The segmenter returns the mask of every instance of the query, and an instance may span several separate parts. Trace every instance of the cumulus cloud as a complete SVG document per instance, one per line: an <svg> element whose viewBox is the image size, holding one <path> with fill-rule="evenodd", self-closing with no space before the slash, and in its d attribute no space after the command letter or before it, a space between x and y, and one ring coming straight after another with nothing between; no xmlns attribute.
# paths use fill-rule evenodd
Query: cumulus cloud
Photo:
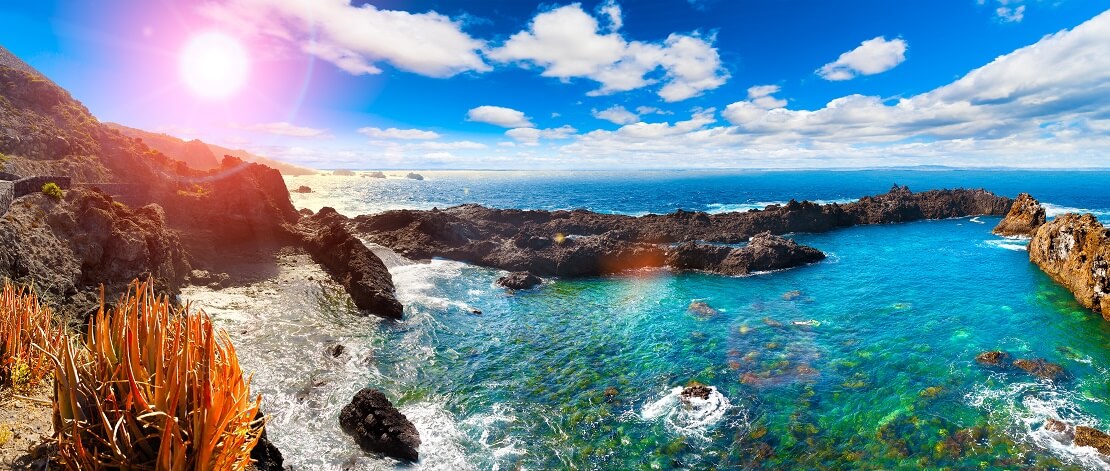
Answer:
<svg viewBox="0 0 1110 471"><path fill-rule="evenodd" d="M673 33L661 42L628 41L618 31L622 24L619 7L610 1L600 9L610 22L608 31L602 31L597 19L585 12L578 3L536 14L528 29L514 34L500 46L487 52L487 57L502 63L515 62L540 68L542 76L563 79L584 78L598 82L601 86L590 95L604 95L637 89L660 83L657 95L670 102L685 100L723 85L729 76L722 66L712 37ZM662 77L648 76L656 70L662 70Z"/></svg>
<svg viewBox="0 0 1110 471"><path fill-rule="evenodd" d="M322 129L298 126L292 124L287 122L274 122L272 123L265 123L243 126L236 126L242 129L253 132L283 136L289 137L310 138L328 138L333 137L329 134L327 129Z"/></svg>
<svg viewBox="0 0 1110 471"><path fill-rule="evenodd" d="M996 13L1000 20L1004 22L1020 22L1023 20L1026 7L1025 5L1020 5L1013 7L1001 6L996 9Z"/></svg>
<svg viewBox="0 0 1110 471"><path fill-rule="evenodd" d="M203 14L238 30L284 41L305 52L327 61L352 74L380 74L379 63L388 63L399 69L433 77L447 77L466 71L486 71L491 69L478 54L486 45L463 31L461 22L435 12L416 13L378 8L370 4L354 5L348 0L222 0L205 4L200 8Z"/></svg>
<svg viewBox="0 0 1110 471"><path fill-rule="evenodd" d="M474 108L468 111L467 119L470 121L486 123L508 128L529 128L534 126L528 118L523 112L513 109L504 107L484 105Z"/></svg>
<svg viewBox="0 0 1110 471"><path fill-rule="evenodd" d="M766 109L782 108L788 104L786 100L776 98L772 95L780 91L779 85L759 85L748 88L748 98L754 105Z"/></svg>
<svg viewBox="0 0 1110 471"><path fill-rule="evenodd" d="M577 129L570 126L565 125L558 128L541 129L533 128L516 128L506 131L505 134L512 139L525 145L538 145L540 139L565 139L570 137L577 133Z"/></svg>
<svg viewBox="0 0 1110 471"><path fill-rule="evenodd" d="M586 133L575 142L562 148L563 154L603 162L619 162L634 157L641 166L755 166L772 167L861 166L923 163L960 166L1003 165L1030 167L1081 167L1110 165L1110 50L1110 12L1106 12L1071 30L1048 36L1036 43L1004 55L949 84L915 96L892 100L875 96L847 95L814 110L784 108L785 103L758 101L780 91L776 86L758 86L749 88L747 99L729 105L720 113L728 122L718 125L706 109L696 113L688 120L674 123L632 123L613 131L599 130Z"/></svg>
<svg viewBox="0 0 1110 471"><path fill-rule="evenodd" d="M384 129L373 127L364 127L357 130L358 133L362 134L375 139L423 140L432 140L437 139L441 136L436 132L416 129L404 129L392 128Z"/></svg>
<svg viewBox="0 0 1110 471"><path fill-rule="evenodd" d="M639 115L628 110L624 107L619 105L615 105L611 107L603 110L593 110L592 115L596 118L609 121L618 124L630 124L639 121Z"/></svg>
<svg viewBox="0 0 1110 471"><path fill-rule="evenodd" d="M887 71L897 66L905 60L905 54L908 44L902 39L887 40L880 36L863 42L853 50L841 54L837 60L821 67L817 72L822 78L832 81L850 80L860 75L873 75Z"/></svg>

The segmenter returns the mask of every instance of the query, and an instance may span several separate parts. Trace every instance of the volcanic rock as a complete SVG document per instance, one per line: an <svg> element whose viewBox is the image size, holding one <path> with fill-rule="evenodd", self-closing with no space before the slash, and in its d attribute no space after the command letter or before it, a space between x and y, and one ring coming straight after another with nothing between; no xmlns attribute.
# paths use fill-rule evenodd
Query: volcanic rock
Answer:
<svg viewBox="0 0 1110 471"><path fill-rule="evenodd" d="M415 180L424 180L423 176L419 174L410 172L410 173L406 174L404 178Z"/></svg>
<svg viewBox="0 0 1110 471"><path fill-rule="evenodd" d="M392 278L383 262L357 237L350 232L345 225L346 219L332 208L326 207L314 215L303 217L295 228L307 250L350 295L356 306L361 310L385 318L398 319L402 317L403 307L396 297Z"/></svg>
<svg viewBox="0 0 1110 471"><path fill-rule="evenodd" d="M987 351L976 356L975 360L980 364L992 366L998 366L1010 356L1006 353L1001 351Z"/></svg>
<svg viewBox="0 0 1110 471"><path fill-rule="evenodd" d="M404 461L417 461L419 457L417 449L421 442L418 430L403 414L398 411L382 392L371 388L364 388L357 393L349 404L342 408L339 419L341 428L348 434L354 437L363 450L374 453L380 453Z"/></svg>
<svg viewBox="0 0 1110 471"><path fill-rule="evenodd" d="M303 194L312 193L313 191L310 187L302 185L296 189L292 191L294 192Z"/></svg>
<svg viewBox="0 0 1110 471"><path fill-rule="evenodd" d="M666 262L667 266L678 269L706 271L719 274L732 275L745 275L755 271L766 271L794 267L823 260L826 256L816 249L798 244L792 240L773 235L769 232L763 232L752 237L746 246L739 248L701 244L686 242L668 251Z"/></svg>
<svg viewBox="0 0 1110 471"><path fill-rule="evenodd" d="M1013 362L1014 366L1042 379L1056 380L1064 376L1065 372L1061 366L1057 364L1049 362L1043 359L1018 359Z"/></svg>
<svg viewBox="0 0 1110 471"><path fill-rule="evenodd" d="M688 312L702 318L712 317L718 315L719 311L710 306L708 303L701 301L692 301L686 310Z"/></svg>
<svg viewBox="0 0 1110 471"><path fill-rule="evenodd" d="M694 382L683 389L680 393L680 399L684 402L689 402L692 398L697 398L701 400L707 400L712 393L712 388L696 382Z"/></svg>
<svg viewBox="0 0 1110 471"><path fill-rule="evenodd" d="M1076 446L1089 446L1094 448L1104 455L1110 455L1110 435L1093 428L1085 426L1076 426L1074 442Z"/></svg>
<svg viewBox="0 0 1110 471"><path fill-rule="evenodd" d="M542 279L528 272L514 272L501 277L496 282L499 286L514 290L524 290L529 289L542 283Z"/></svg>
<svg viewBox="0 0 1110 471"><path fill-rule="evenodd" d="M1021 193L1014 202L1009 211L999 224L993 229L993 233L1004 236L1030 236L1042 225L1046 223L1046 212L1037 200L1027 193Z"/></svg>
<svg viewBox="0 0 1110 471"><path fill-rule="evenodd" d="M1028 247L1030 260L1053 279L1071 291L1080 304L1101 314L1104 319L1110 320L1110 231L1091 214L1080 215L1069 213L1058 217L1037 229Z"/></svg>

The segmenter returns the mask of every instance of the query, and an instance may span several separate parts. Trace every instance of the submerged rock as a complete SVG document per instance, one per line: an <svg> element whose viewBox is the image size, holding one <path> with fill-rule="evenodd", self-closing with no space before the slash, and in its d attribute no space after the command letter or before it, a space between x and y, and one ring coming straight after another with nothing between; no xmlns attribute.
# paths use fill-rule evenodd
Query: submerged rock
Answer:
<svg viewBox="0 0 1110 471"><path fill-rule="evenodd" d="M1056 380L1062 378L1065 374L1063 368L1057 364L1049 362L1043 359L1018 359L1013 362L1014 366L1040 378L1051 380Z"/></svg>
<svg viewBox="0 0 1110 471"><path fill-rule="evenodd" d="M1006 353L1001 351L989 351L987 352L983 352L976 356L975 360L979 363L984 365L995 366L1002 364L1003 361L1007 360L1010 356Z"/></svg>
<svg viewBox="0 0 1110 471"><path fill-rule="evenodd" d="M1046 211L1037 200L1027 193L1021 193L1014 202L1009 211L992 232L1004 236L1030 236L1041 226L1046 223Z"/></svg>
<svg viewBox="0 0 1110 471"><path fill-rule="evenodd" d="M362 449L369 452L378 453L404 461L417 461L419 457L417 449L421 442L418 430L403 414L398 411L381 391L370 388L364 388L357 393L349 404L342 408L339 419L341 428L348 434L354 437Z"/></svg>
<svg viewBox="0 0 1110 471"><path fill-rule="evenodd" d="M392 278L386 266L366 245L346 228L346 219L332 208L325 207L314 215L302 218L296 226L296 230L307 250L348 292L358 309L385 318L398 319L402 317L403 307L396 297Z"/></svg>
<svg viewBox="0 0 1110 471"><path fill-rule="evenodd" d="M1057 217L1037 230L1029 244L1029 259L1053 279L1071 291L1080 304L1101 314L1104 319L1110 320L1110 231L1091 214L1080 215L1069 213Z"/></svg>
<svg viewBox="0 0 1110 471"><path fill-rule="evenodd" d="M1093 428L1085 426L1075 426L1075 432L1074 443L1078 446L1088 446L1097 449L1099 453L1106 455L1110 455L1110 435Z"/></svg>
<svg viewBox="0 0 1110 471"><path fill-rule="evenodd" d="M720 312L716 309L712 307L707 303L702 301L692 301L686 311L696 316L706 318L718 315Z"/></svg>
<svg viewBox="0 0 1110 471"><path fill-rule="evenodd" d="M514 272L501 277L496 282L499 286L514 290L525 290L536 286L542 283L542 279L528 272Z"/></svg>

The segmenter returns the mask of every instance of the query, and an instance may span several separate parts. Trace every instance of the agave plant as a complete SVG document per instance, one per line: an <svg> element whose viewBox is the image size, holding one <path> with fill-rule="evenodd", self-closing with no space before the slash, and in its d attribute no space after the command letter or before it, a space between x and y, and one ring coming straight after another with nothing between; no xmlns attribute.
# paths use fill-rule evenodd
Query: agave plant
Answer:
<svg viewBox="0 0 1110 471"><path fill-rule="evenodd" d="M135 283L112 311L101 308L90 324L84 344L64 343L60 350L55 377L54 425L59 442L59 456L70 469L197 470L243 470L251 463L249 455L262 433L264 421L257 418L261 397L252 399L232 344L224 331L214 328L207 314L176 308L167 298L156 296L151 282Z"/></svg>
<svg viewBox="0 0 1110 471"><path fill-rule="evenodd" d="M48 374L53 365L49 360L51 355L62 341L63 334L54 327L54 315L49 308L41 305L33 290L15 286L9 281L5 279L0 295L0 381L18 392L24 392L38 384L44 376Z"/></svg>

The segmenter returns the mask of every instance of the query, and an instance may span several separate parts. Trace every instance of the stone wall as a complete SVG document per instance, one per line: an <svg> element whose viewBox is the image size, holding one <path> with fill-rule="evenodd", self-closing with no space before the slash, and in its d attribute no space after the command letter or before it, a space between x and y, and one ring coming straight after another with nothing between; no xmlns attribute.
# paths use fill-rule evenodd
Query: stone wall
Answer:
<svg viewBox="0 0 1110 471"><path fill-rule="evenodd" d="M9 208L14 198L14 182L6 181L0 181L0 215L5 214Z"/></svg>
<svg viewBox="0 0 1110 471"><path fill-rule="evenodd" d="M14 194L16 198L26 195L41 191L43 186L47 183L53 182L58 185L61 189L65 190L71 188L71 178L67 176L35 176L22 179L14 182Z"/></svg>

